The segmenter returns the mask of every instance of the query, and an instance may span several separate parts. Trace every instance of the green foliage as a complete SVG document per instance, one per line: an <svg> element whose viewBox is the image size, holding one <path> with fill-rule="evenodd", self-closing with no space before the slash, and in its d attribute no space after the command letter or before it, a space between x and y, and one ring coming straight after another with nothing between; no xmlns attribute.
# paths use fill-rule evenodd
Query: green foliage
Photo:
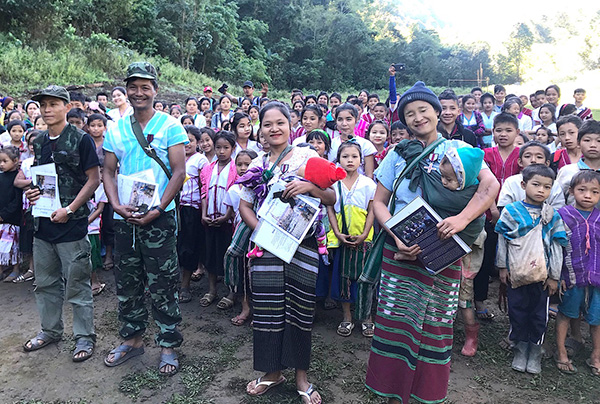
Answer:
<svg viewBox="0 0 600 404"><path fill-rule="evenodd" d="M600 9L594 16L589 25L589 31L584 40L584 49L580 53L586 67L590 69L596 69L600 68L600 28L599 30L600 22Z"/></svg>
<svg viewBox="0 0 600 404"><path fill-rule="evenodd" d="M487 47L475 44L467 46L446 46L441 43L437 33L415 26L408 38L403 37L393 21L394 7L387 7L382 14L375 3L363 0L125 0L117 2L106 0L6 0L0 3L0 32L11 33L10 43L19 40L35 49L50 52L57 57L62 69L74 71L70 83L93 78L104 80L122 68L125 60L131 61L131 49L141 54L157 57L182 67L237 83L248 79L281 88L294 87L337 91L352 88L385 88L387 84L386 72L391 63L402 62L407 64L407 71L399 80L408 82L420 79L431 85L445 85L449 79L458 78L474 79L481 62L486 72L490 71ZM83 46L90 55L84 58L92 64L92 71L78 61L66 62L60 52L79 52ZM11 47L12 56L20 52L18 47ZM21 84L23 72L1 74L16 74ZM40 75L34 74L33 82L37 82ZM56 81L57 76L49 76Z"/></svg>
<svg viewBox="0 0 600 404"><path fill-rule="evenodd" d="M502 54L498 55L498 64L501 68L502 78L504 82L520 82L522 78L522 67L527 59L527 55L531 49L535 38L528 25L524 23L520 23L515 25L509 39L505 44L507 51L506 55Z"/></svg>
<svg viewBox="0 0 600 404"><path fill-rule="evenodd" d="M16 95L44 87L51 83L61 85L73 85L103 82L120 83L123 78L127 65L133 61L145 59L156 65L160 72L159 82L160 86L169 90L186 94L199 94L204 86L209 85L218 87L219 82L204 75L180 68L166 59L158 56L149 58L127 48L122 41L113 40L105 34L93 34L86 39L65 36L58 48L50 49L42 46L35 48L23 45L21 41L9 34L0 34L0 41L3 45L3 50L0 54L0 93Z"/></svg>

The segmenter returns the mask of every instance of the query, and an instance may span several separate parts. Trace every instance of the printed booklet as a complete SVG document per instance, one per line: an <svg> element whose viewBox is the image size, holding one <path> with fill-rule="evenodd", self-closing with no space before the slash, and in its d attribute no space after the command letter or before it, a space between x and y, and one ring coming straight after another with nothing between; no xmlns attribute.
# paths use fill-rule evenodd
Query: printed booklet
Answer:
<svg viewBox="0 0 600 404"><path fill-rule="evenodd" d="M158 191L158 187L154 177L153 171L150 169L133 174L128 176L120 174L117 175L119 200L122 205L127 205L134 208L138 208L136 214L141 215L147 213L152 207L157 206L160 202Z"/></svg>
<svg viewBox="0 0 600 404"><path fill-rule="evenodd" d="M39 188L40 192L40 197L32 207L32 215L35 217L41 217L50 218L52 213L61 207L59 196L58 181L58 177L56 171L55 163L48 164L30 167L33 185Z"/></svg>
<svg viewBox="0 0 600 404"><path fill-rule="evenodd" d="M319 199L303 195L299 195L292 199L283 201L281 197L286 185L285 181L278 181L272 186L268 195L258 212L259 223L251 237L251 241L270 252L285 262L290 263L296 251L318 216L320 203Z"/></svg>
<svg viewBox="0 0 600 404"><path fill-rule="evenodd" d="M418 244L422 251L417 257L430 273L437 274L467 254L472 251L459 236L455 235L448 239L442 240L438 237L437 224L443 220L421 197L417 197L385 223L399 239L407 246Z"/></svg>

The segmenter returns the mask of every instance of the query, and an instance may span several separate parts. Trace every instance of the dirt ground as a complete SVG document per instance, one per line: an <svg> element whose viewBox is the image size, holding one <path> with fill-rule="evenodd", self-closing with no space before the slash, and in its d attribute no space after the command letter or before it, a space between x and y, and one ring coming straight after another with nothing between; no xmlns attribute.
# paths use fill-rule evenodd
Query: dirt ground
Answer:
<svg viewBox="0 0 600 404"><path fill-rule="evenodd" d="M260 375L252 369L252 340L250 326L236 327L230 324L230 318L238 313L239 305L229 311L218 310L215 305L205 309L198 306L198 300L207 290L206 278L193 285L193 302L182 305L183 319L181 327L185 340L180 350L181 371L171 378L159 377L157 370L159 351L154 345L152 334L156 329L152 323L146 337L146 353L116 368L108 368L102 363L106 353L118 343L117 301L112 272L102 272L101 277L108 287L96 300L95 316L98 339L94 356L88 361L77 364L72 362L70 353L74 345L71 333L71 309L65 305L65 335L63 341L32 353L23 353L22 342L38 333L39 323L31 282L16 285L0 283L0 292L3 302L3 314L0 318L0 352L2 359L0 370L0 403L173 403L220 404L301 403L294 387L292 372L284 372L289 382L258 398L250 398L245 393L246 382ZM600 387L585 365L585 354L589 355L589 342L586 352L574 359L580 373L568 377L556 371L552 359L545 359L543 374L536 376L518 374L510 369L511 354L497 345L508 329L508 318L495 308L495 297L488 303L496 314L494 321L482 325L480 350L475 358L462 357L459 350L464 340L461 323L457 323L449 396L449 403L587 403L600 402ZM342 316L340 310L324 311L320 305L316 315L313 343L313 356L309 378L318 387L325 403L384 403L381 399L366 391L363 385L370 341L361 336L358 327L350 338L338 337L335 330ZM494 293L498 288L495 283L489 286ZM549 342L553 343L555 337L549 332ZM225 292L225 287L221 285L221 297Z"/></svg>

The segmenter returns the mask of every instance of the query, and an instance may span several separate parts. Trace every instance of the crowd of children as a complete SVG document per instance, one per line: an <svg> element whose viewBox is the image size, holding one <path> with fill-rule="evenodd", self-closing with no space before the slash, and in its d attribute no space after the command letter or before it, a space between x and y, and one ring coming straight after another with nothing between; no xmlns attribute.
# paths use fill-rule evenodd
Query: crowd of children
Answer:
<svg viewBox="0 0 600 404"><path fill-rule="evenodd" d="M593 119L591 110L584 106L585 89L574 90L574 104L560 105L560 89L555 84L526 96L507 95L504 86L496 85L491 94L475 87L468 95L458 95L449 88L439 95L441 108L438 132L447 139L457 139L483 150L476 154L448 154L440 166L443 186L455 192L468 186L469 173L456 168L484 161L501 185L500 195L486 214L484 232L472 243L473 257L465 258L460 300L466 326L465 355L476 355L479 327L473 316L488 322L494 315L485 307L490 276L498 269L501 282L506 286L511 327L507 342L516 352L511 367L520 372L539 373L549 311L557 313L557 332L556 366L566 374L578 371L569 357L568 344L581 343L581 320L589 324L594 349L587 363L594 375L600 375L600 266L597 262L600 240L600 124ZM240 300L242 311L230 321L241 326L251 317L251 292L248 280L248 258L262 253L251 245L239 214L241 184L253 160L268 153L269 144L260 136L259 112L269 101L266 87L255 97L253 82L244 82L244 97L234 97L225 91L218 99L212 97L212 88L206 86L201 97L190 96L180 105L156 100L154 108L174 116L184 125L189 141L185 148L187 178L181 191L179 212L181 222L177 246L182 279L179 295L180 304L192 301L191 283L207 275L209 288L198 303L205 308L217 300L217 284L224 278L230 293L219 300L216 307L228 311ZM308 95L294 89L288 103L293 123L289 143L314 149L320 158L337 164L346 173L330 181L337 197L335 205L323 209L322 220L327 237L322 243L317 292L325 301L325 308L343 308L337 333L347 338L355 328L350 304L356 301L357 281L370 248L376 224L372 204L377 186L373 174L388 152L412 134L398 117L394 70L390 68L390 97L383 103L379 96L364 90L343 100L339 93ZM46 129L37 101L27 101L21 108L12 97L4 97L0 117L0 257L4 281L18 283L34 280L35 269L31 259L34 225L27 199L21 193L31 183L32 141ZM93 102L80 93L72 93L68 122L91 135L102 168L104 134L119 119L132 113L123 87L115 87L111 94L113 109L108 108L109 94L99 92ZM92 248L92 291L98 296L105 288L100 271L113 269L112 211L101 184L89 204L88 234ZM373 337L374 325L370 318L362 321L361 332L366 337Z"/></svg>

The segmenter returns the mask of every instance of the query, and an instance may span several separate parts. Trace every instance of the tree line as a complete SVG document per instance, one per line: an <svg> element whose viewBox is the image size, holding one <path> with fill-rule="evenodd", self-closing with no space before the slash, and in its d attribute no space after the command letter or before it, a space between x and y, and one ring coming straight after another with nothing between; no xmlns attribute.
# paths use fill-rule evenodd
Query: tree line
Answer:
<svg viewBox="0 0 600 404"><path fill-rule="evenodd" d="M0 3L0 31L7 32L30 46L58 48L66 34L85 38L101 34L147 55L163 57L183 67L225 80L237 82L250 79L257 83L265 82L277 88L305 88L331 90L386 87L386 73L390 63L406 63L406 70L396 78L402 86L421 79L433 86L446 86L449 79L475 79L480 66L492 82L518 80L520 67L504 70L497 67L485 43L444 45L436 32L415 24L409 27L409 34L400 32L397 21L382 19L376 5L366 0L60 0L7 0ZM517 33L512 53L526 51Z"/></svg>

